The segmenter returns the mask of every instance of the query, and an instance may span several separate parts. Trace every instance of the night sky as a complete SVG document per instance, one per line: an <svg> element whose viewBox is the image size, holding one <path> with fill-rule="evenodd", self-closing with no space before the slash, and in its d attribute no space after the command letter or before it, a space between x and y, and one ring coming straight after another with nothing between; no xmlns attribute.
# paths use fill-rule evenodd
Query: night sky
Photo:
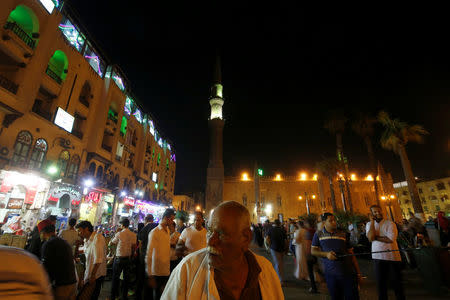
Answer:
<svg viewBox="0 0 450 300"><path fill-rule="evenodd" d="M173 141L177 154L175 193L204 190L209 147L208 135L209 93L212 82L216 52L221 56L225 104L224 155L225 175L237 176L244 170L250 171L256 159L267 176L279 171L291 176L302 170L313 170L315 163L323 157L335 155L335 139L322 126L328 111L341 108L350 116L357 111L375 114L381 109L409 123L422 125L431 133L422 145L408 144L407 149L416 177L427 178L443 176L450 170L450 124L448 117L450 110L450 54L448 41L450 30L445 9L437 7L376 7L332 6L321 2L319 6L296 6L279 1L235 5L230 1L222 1L221 5L203 4L197 1L182 1L145 2L146 6L138 7L138 1L77 0L72 4L93 37L111 59L121 67L131 82L134 93L155 116L162 132ZM351 170L369 169L365 145L349 127L343 139ZM397 156L379 146L380 127L374 140L376 155L387 171L392 173L395 181L404 180L400 162Z"/></svg>

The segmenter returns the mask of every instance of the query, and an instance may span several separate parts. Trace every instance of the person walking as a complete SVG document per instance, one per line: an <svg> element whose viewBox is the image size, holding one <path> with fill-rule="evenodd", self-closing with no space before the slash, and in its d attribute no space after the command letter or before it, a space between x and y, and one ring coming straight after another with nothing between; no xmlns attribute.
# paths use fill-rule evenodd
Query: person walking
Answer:
<svg viewBox="0 0 450 300"><path fill-rule="evenodd" d="M284 256L288 249L288 240L286 232L281 226L281 223L279 219L276 219L274 222L275 226L271 228L268 232L267 237L268 244L270 245L270 250L275 267L275 269L278 275L281 285L285 286L286 284L284 280Z"/></svg>
<svg viewBox="0 0 450 300"><path fill-rule="evenodd" d="M42 246L42 242L40 236L39 229L38 231L38 226L36 225L31 233L31 236L27 245L25 249L39 258L41 257L41 253L40 253ZM56 216L52 215L49 216L49 217L44 220L40 221L42 222L46 221L50 222L54 225L56 224L57 218Z"/></svg>
<svg viewBox="0 0 450 300"><path fill-rule="evenodd" d="M284 296L276 273L271 263L265 258L256 254L249 250L252 237L250 226L250 215L246 207L236 201L227 201L222 203L213 210L208 223L208 234L207 241L208 247L200 250L183 259L180 264L176 267L170 277L161 299L179 300L214 299L246 299L283 300Z"/></svg>
<svg viewBox="0 0 450 300"><path fill-rule="evenodd" d="M84 252L86 260L86 266L83 280L80 280L84 288L90 290L93 285L93 290L90 300L97 300L99 296L104 279L106 275L106 241L102 234L95 232L92 224L88 221L80 221L75 227L80 237L84 239L85 248Z"/></svg>
<svg viewBox="0 0 450 300"><path fill-rule="evenodd" d="M293 237L295 248L296 268L294 274L295 277L300 280L308 280L307 256L310 252L311 246L311 241L306 239L307 235L307 231L303 221L298 221L298 229L294 233Z"/></svg>
<svg viewBox="0 0 450 300"><path fill-rule="evenodd" d="M168 225L173 222L175 215L174 209L166 209L159 225L150 232L148 239L148 245L146 255L146 263L148 279L148 284L153 290L153 299L159 300L163 291L170 274L170 235Z"/></svg>
<svg viewBox="0 0 450 300"><path fill-rule="evenodd" d="M141 300L144 293L145 295L144 299L151 299L153 292L149 290L148 285L146 282L146 267L145 258L147 249L149 232L150 233L156 226L157 228L158 224L154 222L154 216L151 214L147 214L145 218L145 223L143 228L139 231L138 238L139 248L138 246L139 256L138 271L136 289L136 299Z"/></svg>
<svg viewBox="0 0 450 300"><path fill-rule="evenodd" d="M172 271L177 265L181 260L183 258L178 257L177 253L176 252L176 246L178 242L179 236L180 238L180 233L176 230L176 226L175 222L171 222L173 223L169 223L170 241L170 248L171 246L170 253L170 269L171 273Z"/></svg>
<svg viewBox="0 0 450 300"><path fill-rule="evenodd" d="M358 282L361 278L358 265L355 256L343 256L341 255L353 254L348 235L345 231L338 229L335 217L330 213L324 213L321 217L324 226L323 229L315 233L312 242L311 251L312 255L316 256L321 258L324 267L326 284L332 300L344 299L349 300L355 300L359 299Z"/></svg>
<svg viewBox="0 0 450 300"><path fill-rule="evenodd" d="M68 223L69 227L68 229L63 230L59 233L59 237L63 239L70 245L74 252L76 246L80 240L80 238L78 235L77 231L75 230L75 226L77 221L75 218L71 218Z"/></svg>
<svg viewBox="0 0 450 300"><path fill-rule="evenodd" d="M372 243L371 247L371 251L374 252L390 250L394 250L393 252L377 253L372 253L372 258L374 266L376 282L377 282L378 298L381 300L387 300L388 298L387 292L388 288L388 282L392 283L392 284L397 300L401 300L405 299L402 283L401 264L401 257L397 241L398 231L395 223L387 219L383 219L382 210L380 206L376 205L372 205L370 208L371 213L370 220L366 225L366 232L368 240Z"/></svg>
<svg viewBox="0 0 450 300"><path fill-rule="evenodd" d="M61 238L56 236L55 226L49 221L44 221L38 224L39 233L43 242L41 253L41 260L46 271L47 271L53 290L53 294L56 300L74 300L76 296L77 286L77 281L73 256L73 249L66 241Z"/></svg>
<svg viewBox="0 0 450 300"><path fill-rule="evenodd" d="M206 230L203 226L203 214L200 212L196 212L195 215L194 224L184 229L179 238L177 246L177 252L185 256L198 250L202 249L206 247Z"/></svg>
<svg viewBox="0 0 450 300"><path fill-rule="evenodd" d="M123 271L122 299L127 299L128 295L128 289L130 278L130 269L132 261L132 256L135 251L136 247L136 234L130 231L129 228L130 223L129 219L125 218L120 221L120 229L110 241L110 245L117 244L115 256L113 264L113 272L111 294L111 299L115 299L118 294L120 285L120 276Z"/></svg>

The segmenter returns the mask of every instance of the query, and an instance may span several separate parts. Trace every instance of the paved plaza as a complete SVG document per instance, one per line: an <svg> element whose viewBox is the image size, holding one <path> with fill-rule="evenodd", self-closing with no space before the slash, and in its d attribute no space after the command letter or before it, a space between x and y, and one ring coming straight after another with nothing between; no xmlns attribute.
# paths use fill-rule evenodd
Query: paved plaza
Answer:
<svg viewBox="0 0 450 300"><path fill-rule="evenodd" d="M320 294L312 294L308 293L309 283L305 281L298 281L293 275L295 264L293 256L285 256L285 275L287 282L287 286L283 288L284 294L286 300L313 299L323 300L330 299L327 292L326 286L324 283L319 285ZM432 300L435 299L449 299L450 294L447 289L446 295L438 296L433 296L424 288L424 284L417 270L407 269L403 271L403 274L405 293L407 300L420 299ZM361 271L365 278L360 290L360 295L361 299L368 300L377 299L376 286L373 276L372 264L370 260L358 259ZM109 294L111 285L111 281L106 281L102 290L100 299L109 299ZM270 254L261 248L253 247L252 250L258 254L264 256L272 261ZM394 291L389 291L389 299L395 299ZM134 299L131 295L128 299Z"/></svg>

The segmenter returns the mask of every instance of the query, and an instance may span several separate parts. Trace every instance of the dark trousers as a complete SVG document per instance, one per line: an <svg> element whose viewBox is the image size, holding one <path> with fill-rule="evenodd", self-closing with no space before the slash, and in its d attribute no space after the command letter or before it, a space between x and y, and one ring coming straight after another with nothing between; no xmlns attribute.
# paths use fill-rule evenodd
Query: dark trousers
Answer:
<svg viewBox="0 0 450 300"><path fill-rule="evenodd" d="M159 300L164 290L164 288L169 278L169 276L155 276L156 286L153 290L153 299L155 300Z"/></svg>
<svg viewBox="0 0 450 300"><path fill-rule="evenodd" d="M317 258L316 257L309 254L307 257L307 265L308 273L310 281L311 288L313 291L317 291L317 287L315 282L314 271L314 266L317 262Z"/></svg>
<svg viewBox="0 0 450 300"><path fill-rule="evenodd" d="M378 294L380 300L387 300L388 298L387 289L388 291L388 280L392 284L397 300L401 300L405 299L404 292L402 284L401 263L400 261L377 260L373 260L374 264L375 278L376 278Z"/></svg>
<svg viewBox="0 0 450 300"><path fill-rule="evenodd" d="M102 276L97 279L96 278L95 287L91 297L91 300L98 300L98 299L101 289L103 283L105 278L106 277Z"/></svg>
<svg viewBox="0 0 450 300"><path fill-rule="evenodd" d="M325 278L328 289L332 300L339 300L343 299L348 300L359 300L359 295L358 288L357 279L356 275L343 275L325 274Z"/></svg>
<svg viewBox="0 0 450 300"><path fill-rule="evenodd" d="M122 289L122 299L127 299L128 293L128 289L130 274L130 265L131 261L129 257L117 257L114 259L113 266L112 289L111 290L111 298L114 299L117 297L119 291L120 283L120 276L123 271L124 277Z"/></svg>
<svg viewBox="0 0 450 300"><path fill-rule="evenodd" d="M137 300L142 300L142 295L145 294L145 295L144 299L152 299L153 294L151 292L151 297L148 297L146 290L148 286L148 284L146 280L146 276L145 267L146 269L145 262L145 253L139 255L139 260L137 268L138 273L137 276L136 297Z"/></svg>

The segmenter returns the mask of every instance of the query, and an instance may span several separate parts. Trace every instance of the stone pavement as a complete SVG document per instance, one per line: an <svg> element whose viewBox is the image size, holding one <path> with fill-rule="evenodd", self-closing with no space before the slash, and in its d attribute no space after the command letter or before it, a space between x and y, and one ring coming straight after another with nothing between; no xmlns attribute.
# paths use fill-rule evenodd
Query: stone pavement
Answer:
<svg viewBox="0 0 450 300"><path fill-rule="evenodd" d="M305 281L298 281L293 275L295 264L293 256L286 256L284 261L285 265L285 277L287 282L287 286L283 288L284 295L286 300L313 299L321 300L330 299L325 283L319 285L320 294L312 294L308 293L309 283ZM433 296L425 290L423 282L420 277L417 270L407 269L403 271L403 279L406 299L411 300L419 300L450 299L450 294L447 289L447 294L443 296ZM358 259L362 275L366 277L360 288L360 298L363 300L374 300L378 299L376 289L376 284L373 278L372 264L370 260ZM111 281L105 281L101 294L100 299L109 299L109 294L111 287ZM272 261L270 254L261 248L253 247L252 250L256 253L265 257ZM394 293L389 290L389 299L395 299ZM135 299L132 296L128 299Z"/></svg>

